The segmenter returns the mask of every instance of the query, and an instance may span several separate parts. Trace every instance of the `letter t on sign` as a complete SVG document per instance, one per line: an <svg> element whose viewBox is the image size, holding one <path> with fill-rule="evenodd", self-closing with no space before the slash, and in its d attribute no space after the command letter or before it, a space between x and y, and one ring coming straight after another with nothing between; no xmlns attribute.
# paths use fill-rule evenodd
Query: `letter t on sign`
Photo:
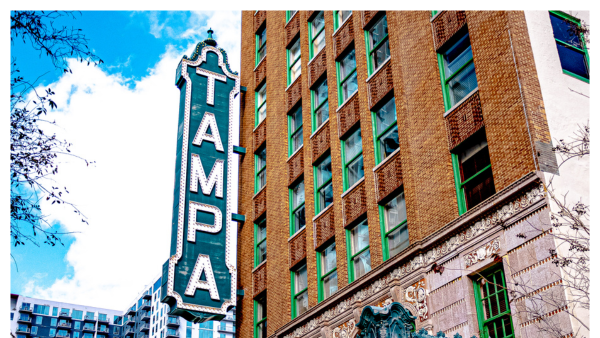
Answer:
<svg viewBox="0 0 600 338"><path fill-rule="evenodd" d="M225 83L227 79L225 75L218 74L201 68L197 67L195 72L199 75L206 76L207 78L207 104L214 106L215 79Z"/></svg>

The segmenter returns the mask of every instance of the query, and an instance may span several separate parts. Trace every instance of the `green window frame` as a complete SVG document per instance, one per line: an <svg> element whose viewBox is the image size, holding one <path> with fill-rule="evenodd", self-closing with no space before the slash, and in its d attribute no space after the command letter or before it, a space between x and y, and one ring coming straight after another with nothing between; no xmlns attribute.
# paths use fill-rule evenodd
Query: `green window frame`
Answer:
<svg viewBox="0 0 600 338"><path fill-rule="evenodd" d="M266 292L265 292L254 300L253 303L254 307L253 311L254 317L254 338L266 338L267 336L266 330L267 320L267 301Z"/></svg>
<svg viewBox="0 0 600 338"><path fill-rule="evenodd" d="M303 127L302 110L302 106L298 105L296 108L292 109L288 115L288 156L293 155L303 144Z"/></svg>
<svg viewBox="0 0 600 338"><path fill-rule="evenodd" d="M458 103L478 86L476 76L471 45L468 30L465 28L458 32L454 43L444 50L437 54L439 70L441 79L445 111L449 110Z"/></svg>
<svg viewBox="0 0 600 338"><path fill-rule="evenodd" d="M255 48L255 66L257 66L263 60L266 55L267 50L266 47L267 36L266 35L266 26L259 30L255 36L256 41Z"/></svg>
<svg viewBox="0 0 600 338"><path fill-rule="evenodd" d="M336 243L333 242L324 249L320 251L317 251L317 266L318 288L318 303L326 299L338 290L337 262Z"/></svg>
<svg viewBox="0 0 600 338"><path fill-rule="evenodd" d="M299 11L297 10L286 10L286 23L290 21L290 19Z"/></svg>
<svg viewBox="0 0 600 338"><path fill-rule="evenodd" d="M488 270L480 274L480 277L473 280L473 286L474 290L479 328L481 337L492 338L514 338L514 330L512 322L510 307L506 286L504 272L501 264L497 264Z"/></svg>
<svg viewBox="0 0 600 338"><path fill-rule="evenodd" d="M339 11L339 10L333 12L334 26L334 30L336 30L348 20L352 13L352 11Z"/></svg>
<svg viewBox="0 0 600 338"><path fill-rule="evenodd" d="M345 53L336 64L336 73L338 92L338 106L342 106L348 99L358 91L357 72L355 52L354 48Z"/></svg>
<svg viewBox="0 0 600 338"><path fill-rule="evenodd" d="M459 215L461 215L487 198L495 193L491 164L485 130L480 130L466 140L452 151L451 155L457 196ZM481 187L486 188L480 196L479 200L475 197L471 198L470 191L482 191Z"/></svg>
<svg viewBox="0 0 600 338"><path fill-rule="evenodd" d="M370 75L380 68L382 64L386 62L390 57L390 52L387 20L387 16L383 15L373 24L366 30L364 31L365 37L365 43L367 55L367 64L368 74Z"/></svg>
<svg viewBox="0 0 600 338"><path fill-rule="evenodd" d="M296 185L289 189L289 196L290 204L289 202L290 233L290 237L296 233L304 228L306 224L305 215L305 188L304 181L302 180L296 184Z"/></svg>
<svg viewBox="0 0 600 338"><path fill-rule="evenodd" d="M327 79L326 77L318 83L315 88L311 90L311 113L312 131L313 133L322 125L329 119L328 89Z"/></svg>
<svg viewBox="0 0 600 338"><path fill-rule="evenodd" d="M266 228L267 224L266 217L265 217L254 223L254 265L255 267L259 265L264 262L267 258L266 235Z"/></svg>
<svg viewBox="0 0 600 338"><path fill-rule="evenodd" d="M309 46L309 60L312 60L325 46L325 35L324 12L320 11L308 24Z"/></svg>
<svg viewBox="0 0 600 338"><path fill-rule="evenodd" d="M352 186L362 178L364 177L364 168L362 144L361 129L359 128L344 140L341 140L341 152L343 175L343 190L345 191Z"/></svg>
<svg viewBox="0 0 600 338"><path fill-rule="evenodd" d="M333 203L332 169L331 164L331 156L330 154L321 159L313 168L315 184L314 183L315 191L315 214L318 214L328 206Z"/></svg>
<svg viewBox="0 0 600 338"><path fill-rule="evenodd" d="M292 301L291 308L292 308L291 315L292 319L304 313L308 310L308 296L307 273L307 268L306 264L304 264L298 268L294 270L290 271L291 275L291 296Z"/></svg>
<svg viewBox="0 0 600 338"><path fill-rule="evenodd" d="M255 193L259 192L266 184L266 146L262 146L255 154Z"/></svg>
<svg viewBox="0 0 600 338"><path fill-rule="evenodd" d="M564 74L569 75L589 84L589 59L588 50L586 46L584 36L581 32L577 33L572 31L572 27L581 27L581 20L566 13L559 11L549 11L550 19L562 69ZM566 29L559 24L565 22L571 26ZM579 65L579 69L575 66L576 59L580 59Z"/></svg>
<svg viewBox="0 0 600 338"><path fill-rule="evenodd" d="M255 95L255 126L257 126L266 118L267 110L267 100L266 85L266 81L256 90Z"/></svg>
<svg viewBox="0 0 600 338"><path fill-rule="evenodd" d="M301 55L300 40L298 37L295 42L292 43L290 47L286 49L287 59L287 84L288 86L294 82L301 74Z"/></svg>
<svg viewBox="0 0 600 338"><path fill-rule="evenodd" d="M346 229L347 252L348 262L347 261L349 283L350 283L371 271L371 261L368 223L366 219L349 229Z"/></svg>
<svg viewBox="0 0 600 338"><path fill-rule="evenodd" d="M399 148L399 139L395 99L392 95L379 109L371 112L372 116L373 135L375 159L377 165L380 163L397 149Z"/></svg>
<svg viewBox="0 0 600 338"><path fill-rule="evenodd" d="M399 194L383 205L378 205L380 221L383 252L383 259L384 261L396 255L409 246L409 237L407 223L405 200L404 191L402 190Z"/></svg>

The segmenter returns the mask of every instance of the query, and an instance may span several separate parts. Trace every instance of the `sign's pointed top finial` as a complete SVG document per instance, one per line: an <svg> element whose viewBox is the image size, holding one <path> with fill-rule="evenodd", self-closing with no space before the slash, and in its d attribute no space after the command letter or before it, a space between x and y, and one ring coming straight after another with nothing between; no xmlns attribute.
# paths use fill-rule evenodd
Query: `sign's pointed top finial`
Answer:
<svg viewBox="0 0 600 338"><path fill-rule="evenodd" d="M204 40L204 42L208 45L210 45L216 47L217 43L215 39L214 41L212 34L215 32L211 29L213 28L209 28L208 32L207 30L208 35L207 39Z"/></svg>

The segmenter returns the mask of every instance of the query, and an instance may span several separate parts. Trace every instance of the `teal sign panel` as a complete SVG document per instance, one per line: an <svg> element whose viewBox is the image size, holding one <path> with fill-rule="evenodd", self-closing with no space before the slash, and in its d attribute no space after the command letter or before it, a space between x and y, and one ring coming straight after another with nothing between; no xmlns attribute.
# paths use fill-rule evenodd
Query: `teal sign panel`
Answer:
<svg viewBox="0 0 600 338"><path fill-rule="evenodd" d="M237 195L237 172L233 172L233 162L238 156L233 154L234 140L233 124L239 125L239 113L234 111L234 99L240 92L239 75L230 69L225 50L216 47L216 41L209 36L207 40L198 44L191 58L183 57L177 69L176 84L180 91L179 121L177 135L177 150L170 258L163 267L161 292L163 301L170 306L170 314L182 316L189 321L221 320L236 302L236 265L237 223L231 218L234 211L231 198Z"/></svg>

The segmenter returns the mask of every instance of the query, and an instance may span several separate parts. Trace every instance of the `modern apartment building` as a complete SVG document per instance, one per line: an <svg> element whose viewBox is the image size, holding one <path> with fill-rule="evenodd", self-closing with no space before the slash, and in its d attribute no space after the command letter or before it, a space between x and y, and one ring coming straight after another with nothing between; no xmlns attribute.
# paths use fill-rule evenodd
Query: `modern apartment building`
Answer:
<svg viewBox="0 0 600 338"><path fill-rule="evenodd" d="M238 248L238 284L246 296L238 303L239 337L355 337L389 337L411 330L465 337L547 337L539 329L551 324L566 338L586 328L568 314L575 310L558 304L544 305L541 318L528 311L535 295L543 293L569 299L562 286L564 272L551 262L559 244L551 234L550 202L543 186L553 174L576 179L562 181L563 192L570 189L589 201L589 164L585 161L571 167L560 167L552 143L588 123L589 109L589 57L581 24L588 20L588 12L554 11L243 11L241 85L248 89L241 99L240 145L249 149L240 164L240 212L247 220L240 226ZM589 326L586 313L580 317Z"/></svg>

